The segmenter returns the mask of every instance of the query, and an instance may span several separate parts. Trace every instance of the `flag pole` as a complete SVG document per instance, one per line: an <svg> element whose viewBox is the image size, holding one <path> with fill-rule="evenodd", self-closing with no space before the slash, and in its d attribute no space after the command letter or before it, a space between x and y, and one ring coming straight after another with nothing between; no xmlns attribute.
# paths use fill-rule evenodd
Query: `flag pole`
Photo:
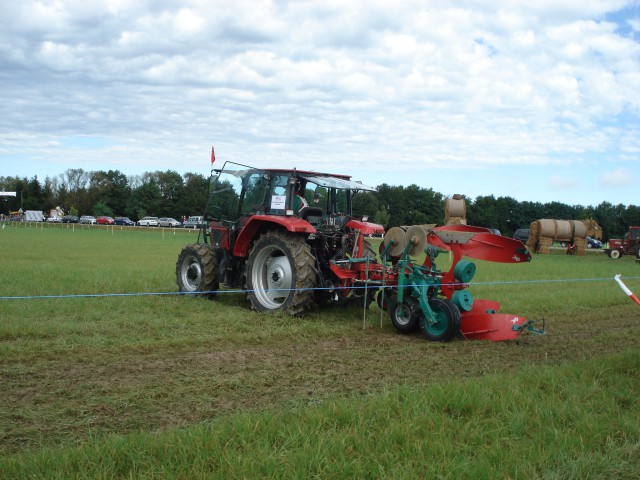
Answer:
<svg viewBox="0 0 640 480"><path fill-rule="evenodd" d="M618 274L614 277L617 282L621 288L630 298L632 300L639 305L640 305L640 299L623 283L621 279L621 274Z"/></svg>

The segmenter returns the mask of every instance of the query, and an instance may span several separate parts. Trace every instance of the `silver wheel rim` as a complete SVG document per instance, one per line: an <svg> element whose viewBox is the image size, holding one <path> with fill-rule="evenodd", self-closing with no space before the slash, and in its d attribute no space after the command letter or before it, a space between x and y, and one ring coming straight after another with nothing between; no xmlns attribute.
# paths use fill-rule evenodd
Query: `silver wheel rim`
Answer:
<svg viewBox="0 0 640 480"><path fill-rule="evenodd" d="M198 290L202 284L203 274L202 268L196 256L188 256L182 266L181 272L182 282L187 289L187 291L193 292Z"/></svg>
<svg viewBox="0 0 640 480"><path fill-rule="evenodd" d="M396 308L395 314L395 318L398 325L402 326L406 326L410 323L411 319L411 313L410 308L403 304L399 304Z"/></svg>
<svg viewBox="0 0 640 480"><path fill-rule="evenodd" d="M290 262L284 253L276 247L266 247L257 254L251 273L252 284L255 297L262 306L268 309L276 309L281 307L290 294L293 283L293 271Z"/></svg>

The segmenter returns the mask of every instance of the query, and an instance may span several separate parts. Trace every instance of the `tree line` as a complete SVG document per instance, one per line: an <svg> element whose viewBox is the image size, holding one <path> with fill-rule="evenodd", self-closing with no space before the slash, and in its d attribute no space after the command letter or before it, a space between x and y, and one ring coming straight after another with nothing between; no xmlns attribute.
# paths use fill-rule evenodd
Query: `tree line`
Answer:
<svg viewBox="0 0 640 480"><path fill-rule="evenodd" d="M142 175L128 176L117 170L87 172L82 169L70 169L54 178L46 177L42 183L38 178L0 177L0 191L16 191L16 197L4 197L0 202L0 213L8 214L19 209L48 211L61 206L66 214L89 215L127 216L135 221L147 215L179 218L185 216L202 214L206 204L210 179L200 174L188 173L181 175L173 170L149 172ZM498 229L503 235L511 236L517 228L528 228L532 221L542 218L567 219L595 219L603 229L604 240L621 236L633 225L640 225L640 206L605 203L595 206L569 205L558 202L545 203L525 201L521 202L511 197L496 197L489 195L465 199L467 224ZM429 188L424 188L414 184L407 186L394 186L383 184L378 187L378 193L362 192L355 195L353 202L354 215L365 216L386 227L421 224L443 224L446 196Z"/></svg>
<svg viewBox="0 0 640 480"><path fill-rule="evenodd" d="M188 173L183 175L171 170L165 171L148 172L142 175L128 176L117 170L87 172L82 169L69 169L64 173L52 178L48 177L41 183L36 175L31 179L15 177L0 177L0 191L16 191L16 197L6 197L0 204L0 213L7 214L19 209L48 211L60 206L67 215L89 215L126 216L135 221L145 216L171 217L179 218L193 214L201 214L206 202L209 179L199 174Z"/></svg>

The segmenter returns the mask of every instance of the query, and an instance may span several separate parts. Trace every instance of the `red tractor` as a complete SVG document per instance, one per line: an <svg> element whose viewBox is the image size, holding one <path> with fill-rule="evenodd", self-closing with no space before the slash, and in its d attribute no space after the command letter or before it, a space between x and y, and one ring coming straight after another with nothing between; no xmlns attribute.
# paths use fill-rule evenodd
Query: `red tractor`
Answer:
<svg viewBox="0 0 640 480"><path fill-rule="evenodd" d="M352 258L369 258L374 262L376 255L370 246L369 237L383 237L383 227L352 216L352 198L359 192L376 190L353 181L347 176L295 170L259 169L228 162L216 173L205 218L206 232L201 232L199 243L188 245L181 251L176 270L178 287L183 292L214 294L222 283L228 288L246 289L253 308L259 311L286 311L293 314L303 313L315 303L324 305L362 300L371 303L375 291L370 291L368 299L362 299L362 289L353 289L353 281L342 281L333 274L329 263Z"/></svg>
<svg viewBox="0 0 640 480"><path fill-rule="evenodd" d="M622 239L609 239L609 247L605 251L609 256L610 258L615 259L619 258L623 254L635 255L637 259L640 259L640 226L632 226Z"/></svg>
<svg viewBox="0 0 640 480"><path fill-rule="evenodd" d="M345 176L307 171L276 169L260 169L228 162L220 170L216 170L198 242L183 247L175 266L179 290L188 294L214 296L222 284L227 288L245 291L253 308L264 312L283 311L297 315L314 306L357 304L367 307L376 299L381 309L388 311L395 329L404 334L421 328L429 339L446 341L460 334L466 337L502 340L514 338L526 329L537 331L523 317L498 313L499 303L488 300L474 300L467 288L475 273L475 264L461 257L509 263L527 262L532 258L525 246L519 241L491 233L487 229L460 225L444 226L427 225L391 228L385 235L383 227L352 215L352 199L361 192L376 191ZM442 250L451 252L453 260L450 270L445 273L436 267L435 259ZM372 248L372 242L379 243L377 251Z"/></svg>

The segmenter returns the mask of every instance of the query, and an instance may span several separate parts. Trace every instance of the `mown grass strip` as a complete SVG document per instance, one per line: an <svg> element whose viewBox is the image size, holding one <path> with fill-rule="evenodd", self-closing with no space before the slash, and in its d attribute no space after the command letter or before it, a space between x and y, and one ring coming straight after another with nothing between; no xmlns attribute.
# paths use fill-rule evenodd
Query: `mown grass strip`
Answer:
<svg viewBox="0 0 640 480"><path fill-rule="evenodd" d="M400 387L369 396L332 400L309 408L274 409L248 414L236 414L201 426L158 434L145 433L97 438L77 447L44 450L34 454L18 454L0 460L0 478L296 478L636 478L640 467L640 403L636 401L640 393L640 353L636 350L602 359L550 368L527 368L514 375L496 374L463 382L455 380L428 388Z"/></svg>

